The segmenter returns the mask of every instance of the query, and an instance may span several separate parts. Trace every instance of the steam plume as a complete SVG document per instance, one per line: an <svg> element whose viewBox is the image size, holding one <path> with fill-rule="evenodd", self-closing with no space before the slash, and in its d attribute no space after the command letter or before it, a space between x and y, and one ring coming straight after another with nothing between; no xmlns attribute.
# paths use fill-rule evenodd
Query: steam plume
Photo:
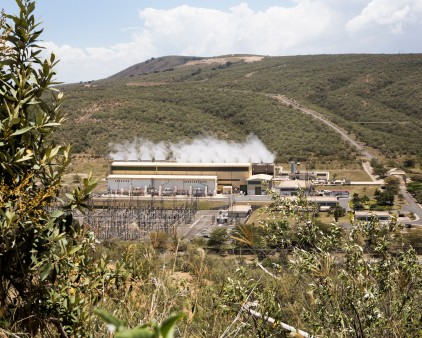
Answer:
<svg viewBox="0 0 422 338"><path fill-rule="evenodd" d="M270 152L258 137L254 135L249 135L244 143L239 143L232 141L225 141L210 137L196 139L191 142L169 143L161 142L156 144L142 138L138 138L133 142L126 142L122 144L116 144L112 145L114 151L109 155L115 160L153 160L157 161L168 160L173 160L177 162L198 163L210 163L214 162L229 163L244 163L251 162L256 163L263 162L267 163L274 162L275 154Z"/></svg>

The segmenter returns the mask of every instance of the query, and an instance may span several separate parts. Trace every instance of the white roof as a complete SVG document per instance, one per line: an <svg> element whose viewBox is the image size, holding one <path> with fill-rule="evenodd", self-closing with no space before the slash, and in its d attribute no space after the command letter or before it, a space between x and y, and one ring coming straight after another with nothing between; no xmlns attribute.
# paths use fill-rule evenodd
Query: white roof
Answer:
<svg viewBox="0 0 422 338"><path fill-rule="evenodd" d="M124 175L112 174L107 176L107 179L161 179L176 180L180 180L184 179L185 180L217 180L217 176L207 176L193 175L195 176L189 175Z"/></svg>
<svg viewBox="0 0 422 338"><path fill-rule="evenodd" d="M246 212L252 209L253 208L249 205L234 205L230 207L229 207L228 211L233 212Z"/></svg>
<svg viewBox="0 0 422 338"><path fill-rule="evenodd" d="M279 185L277 186L280 188L304 188L309 186L310 185L307 181L303 180L289 180L285 181L280 181Z"/></svg>
<svg viewBox="0 0 422 338"><path fill-rule="evenodd" d="M405 174L407 173L402 170L396 168L392 168L394 169L390 169L388 172L388 175L407 175Z"/></svg>
<svg viewBox="0 0 422 338"><path fill-rule="evenodd" d="M337 202L338 200L339 199L335 196L308 196L307 199L308 201L317 202Z"/></svg>
<svg viewBox="0 0 422 338"><path fill-rule="evenodd" d="M131 161L116 161L111 164L113 166L125 166L136 167L140 166L149 167L247 167L249 168L251 164L249 163L190 163L168 162L153 162Z"/></svg>
<svg viewBox="0 0 422 338"><path fill-rule="evenodd" d="M371 215L379 217L382 216L391 216L388 212L384 211L371 211L365 210L363 211L355 211L355 216L371 216Z"/></svg>
<svg viewBox="0 0 422 338"><path fill-rule="evenodd" d="M310 202L316 202L314 203L323 202L338 202L338 201L337 197L325 196L306 196L307 201ZM297 199L297 196L281 196L282 199L290 200L293 201Z"/></svg>
<svg viewBox="0 0 422 338"><path fill-rule="evenodd" d="M262 181L263 180L267 181L271 181L273 177L272 175L260 174L256 174L258 175L253 175L248 178L247 181L258 180Z"/></svg>

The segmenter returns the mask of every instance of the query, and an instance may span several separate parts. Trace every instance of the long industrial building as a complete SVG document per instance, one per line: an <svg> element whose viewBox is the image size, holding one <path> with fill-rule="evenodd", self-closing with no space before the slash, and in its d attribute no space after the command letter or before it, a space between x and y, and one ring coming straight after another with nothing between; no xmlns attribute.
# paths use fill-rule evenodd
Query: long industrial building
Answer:
<svg viewBox="0 0 422 338"><path fill-rule="evenodd" d="M107 179L108 183L108 189L111 191L142 191L146 193L150 191L157 191L161 192L167 189L166 192L190 191L190 193L201 190L202 195L211 195L224 190L224 187L230 187L235 192L248 193L248 181L252 177L258 177L255 175L266 175L270 177L274 176L274 163L187 163L165 162L128 162L113 162L110 167L110 174ZM266 190L256 186L258 182L250 181L250 185L254 185L253 190L260 193Z"/></svg>

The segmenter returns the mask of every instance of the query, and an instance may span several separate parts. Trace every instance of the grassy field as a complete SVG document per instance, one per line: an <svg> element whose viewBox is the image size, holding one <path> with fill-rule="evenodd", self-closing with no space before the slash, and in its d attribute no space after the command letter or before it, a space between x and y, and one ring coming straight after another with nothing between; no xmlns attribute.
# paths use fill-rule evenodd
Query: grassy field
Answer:
<svg viewBox="0 0 422 338"><path fill-rule="evenodd" d="M335 170L330 170L330 176L331 178L335 178L337 180L341 180L346 179L344 180L359 181L371 181L371 177L367 174L365 170L361 169L333 169Z"/></svg>

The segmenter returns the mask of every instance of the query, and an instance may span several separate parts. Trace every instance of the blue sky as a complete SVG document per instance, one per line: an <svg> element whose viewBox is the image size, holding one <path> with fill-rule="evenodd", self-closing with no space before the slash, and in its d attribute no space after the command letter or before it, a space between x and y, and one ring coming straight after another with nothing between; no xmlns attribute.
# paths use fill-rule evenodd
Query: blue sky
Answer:
<svg viewBox="0 0 422 338"><path fill-rule="evenodd" d="M43 22L44 31L42 39L48 51L54 51L61 60L58 67L58 81L75 82L104 78L136 63L155 57L170 55L214 56L236 53L244 53L266 55L327 54L346 53L422 53L421 37L422 33L422 0L239 0L187 0L183 1L175 0L140 1L132 0L39 0L36 9L36 17ZM0 7L11 13L17 13L17 7L13 0L1 0Z"/></svg>

